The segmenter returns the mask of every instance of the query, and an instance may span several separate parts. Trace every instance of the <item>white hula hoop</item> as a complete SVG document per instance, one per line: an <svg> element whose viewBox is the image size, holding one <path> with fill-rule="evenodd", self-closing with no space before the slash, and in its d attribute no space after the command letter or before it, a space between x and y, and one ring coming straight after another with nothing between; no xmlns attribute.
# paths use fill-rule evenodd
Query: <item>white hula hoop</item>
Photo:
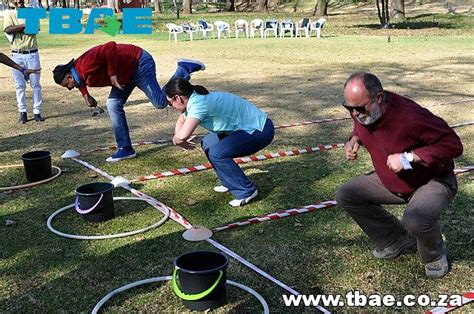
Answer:
<svg viewBox="0 0 474 314"><path fill-rule="evenodd" d="M103 297L95 306L92 311L92 314L97 314L98 312L105 303L114 296L122 292L138 286L150 283L172 280L172 276L162 276L160 277L155 277L142 280L134 282L118 288L112 291ZM269 314L269 308L267 303L263 297L258 293L254 290L246 286L236 282L227 279L226 283L239 288L248 292L254 296L262 305L264 314Z"/></svg>
<svg viewBox="0 0 474 314"><path fill-rule="evenodd" d="M50 231L58 235L66 238L86 240L96 240L116 238L120 237L124 237L141 233L157 227L164 223L169 217L170 212L168 210L162 219L156 223L144 228L138 230L121 233L109 235L104 235L90 236L69 234L61 232L53 228L51 223L55 216L56 216L62 212L74 207L76 204L71 204L66 206L59 209L50 215L47 221L47 226ZM148 202L144 199L135 197L114 197L113 200L136 200Z"/></svg>
<svg viewBox="0 0 474 314"><path fill-rule="evenodd" d="M56 166L52 166L52 168L56 169L57 171L58 172L49 178L42 180L25 184L7 187L0 187L0 191L6 191L18 189L31 187L51 181L58 177L61 173L61 169L60 168ZM21 164L18 164L14 165L9 165L0 167L0 169L9 168L18 168L24 166Z"/></svg>

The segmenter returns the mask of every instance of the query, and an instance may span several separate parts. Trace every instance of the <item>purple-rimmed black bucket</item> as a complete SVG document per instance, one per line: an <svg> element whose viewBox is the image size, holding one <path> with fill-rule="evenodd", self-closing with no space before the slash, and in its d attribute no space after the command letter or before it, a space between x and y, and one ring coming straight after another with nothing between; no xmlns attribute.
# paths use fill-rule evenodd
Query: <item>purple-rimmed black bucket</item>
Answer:
<svg viewBox="0 0 474 314"><path fill-rule="evenodd" d="M44 180L52 177L51 154L49 151L34 151L23 154L21 157L23 161L26 177L28 181L32 183Z"/></svg>
<svg viewBox="0 0 474 314"><path fill-rule="evenodd" d="M85 220L91 222L102 222L114 218L114 214L113 193L114 185L107 182L99 182L95 183L91 183L80 186L76 190L76 195L75 208L78 213L82 215Z"/></svg>

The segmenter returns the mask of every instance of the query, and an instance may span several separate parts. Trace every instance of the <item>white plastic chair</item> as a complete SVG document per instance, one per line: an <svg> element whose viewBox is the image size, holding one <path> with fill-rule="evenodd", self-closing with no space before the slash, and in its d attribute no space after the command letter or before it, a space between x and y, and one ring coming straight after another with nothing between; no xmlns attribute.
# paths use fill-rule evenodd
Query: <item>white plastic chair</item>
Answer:
<svg viewBox="0 0 474 314"><path fill-rule="evenodd" d="M266 38L268 37L270 32L273 32L276 39L278 36L278 28L279 24L278 20L273 19L269 19L271 20L266 21L264 25L264 37Z"/></svg>
<svg viewBox="0 0 474 314"><path fill-rule="evenodd" d="M310 21L308 18L302 18L297 24L295 29L296 37L301 37L300 31L305 33L305 37L308 38L310 37L309 31Z"/></svg>
<svg viewBox="0 0 474 314"><path fill-rule="evenodd" d="M247 21L243 19L239 19L234 22L235 29L235 37L238 38L239 34L239 32L244 32L246 37L248 38L249 36L249 25Z"/></svg>
<svg viewBox="0 0 474 314"><path fill-rule="evenodd" d="M280 24L280 38L281 38L285 37L285 33L288 32L289 32L291 37L293 38L294 28L294 22L290 20L283 20Z"/></svg>
<svg viewBox="0 0 474 314"><path fill-rule="evenodd" d="M251 38L255 38L255 33L258 31L260 31L260 35L262 39L264 36L263 29L264 31L264 24L263 20L259 19L255 19L251 21L250 26L250 36Z"/></svg>
<svg viewBox="0 0 474 314"><path fill-rule="evenodd" d="M184 23L181 25L183 29L183 33L184 33L186 37L186 34L189 34L190 38L190 41L193 41L193 33L198 31L198 26L188 22L189 23Z"/></svg>
<svg viewBox="0 0 474 314"><path fill-rule="evenodd" d="M202 36L205 38L207 38L207 34L210 32L212 35L213 40L215 38L214 29L213 25L203 20L198 20L197 24L198 26L198 31L202 32Z"/></svg>
<svg viewBox="0 0 474 314"><path fill-rule="evenodd" d="M214 27L215 25L217 32L217 36L219 40L221 36L223 34L226 39L228 35L230 38L230 33L231 31L230 26L227 22L221 21L218 21L214 22Z"/></svg>
<svg viewBox="0 0 474 314"><path fill-rule="evenodd" d="M172 36L173 34L175 43L177 43L177 37L179 33L183 33L183 27L175 24L173 23L167 23L166 26L168 28L169 36L169 41L171 41L171 34Z"/></svg>
<svg viewBox="0 0 474 314"><path fill-rule="evenodd" d="M326 22L326 19L322 18L319 19L310 23L310 37L313 31L315 31L318 39L319 37L320 39L322 29L324 26Z"/></svg>

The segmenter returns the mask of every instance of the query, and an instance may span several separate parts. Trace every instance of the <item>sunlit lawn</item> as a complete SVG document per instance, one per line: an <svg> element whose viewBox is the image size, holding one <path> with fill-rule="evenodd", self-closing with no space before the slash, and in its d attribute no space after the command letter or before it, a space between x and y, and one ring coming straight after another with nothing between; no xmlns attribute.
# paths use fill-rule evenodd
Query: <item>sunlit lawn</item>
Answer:
<svg viewBox="0 0 474 314"><path fill-rule="evenodd" d="M208 69L195 74L192 81L214 90L230 91L249 99L268 113L276 125L323 118L348 117L341 105L343 81L355 70L368 70L378 75L387 89L412 98L452 124L474 120L473 102L452 103L473 98L474 82L472 17L436 16L440 23L429 28L382 30L373 27L376 19L336 17L328 19L325 38L231 39L169 42L165 32L148 36L109 36L105 34L56 36L42 32L38 37L41 56L45 123L18 125L14 89L9 69L0 67L0 100L1 114L0 165L19 163L21 153L39 149L51 150L54 163L65 172L53 182L30 189L0 193L0 312L88 312L107 292L132 281L171 274L175 257L187 251L213 248L207 243L191 243L181 239L184 228L170 220L161 227L136 236L102 241L81 241L57 237L46 228L46 220L56 209L74 203L74 188L86 183L107 180L75 163L59 158L66 149L74 149L83 153L81 158L111 174L130 178L207 162L202 151L185 152L177 148L164 145L140 146L135 159L109 165L105 161L112 151L86 152L115 142L107 114L92 118L78 91L69 91L54 84L51 73L55 65L68 62L92 46L111 40L139 45L152 53L156 61L159 81L163 85L175 69L177 57L202 59ZM378 261L371 256L371 242L338 206L312 213L220 232L212 238L303 294L344 294L355 289L367 294L419 295L458 294L474 288L473 255L473 174L459 175L459 194L442 218L452 266L450 273L443 280L427 280L416 253L412 252L392 261ZM338 186L352 177L370 171L373 167L365 150L356 163L344 161L342 149L242 165L246 172L258 185L259 196L255 202L238 209L228 207L231 195L211 192L218 181L213 170L133 184L136 188L177 210L193 224L214 227L255 216L333 199ZM90 235L123 232L146 227L162 218L162 214L138 202L116 201L117 218L101 224L88 224L71 210L57 217L53 226L64 232ZM132 95L126 110L133 141L171 138L177 113L171 109L155 110L138 89ZM351 120L277 130L274 142L263 152L272 152L346 141L351 129ZM109 312L152 311L185 311L171 291L169 283L145 286L120 295L106 305ZM285 308L281 295L287 292L232 259L228 271L228 278L251 287L264 296L273 312L314 311L308 308ZM259 312L260 303L235 288L229 288L227 311ZM474 164L474 128L467 126L456 129L464 144L464 154L457 161L457 167ZM21 169L0 169L1 186L27 183ZM406 311L421 312L430 307L394 307L368 310L386 312ZM90 92L104 107L109 88L91 88ZM5 39L0 36L0 51L7 52L9 48ZM133 196L124 190L116 189L115 196ZM243 15L227 15L221 17L231 22ZM167 16L158 20L159 29L163 31ZM329 308L335 311L351 312L355 309ZM401 214L403 207L391 207L394 212ZM219 16L205 14L204 18L216 20ZM6 226L4 220L13 220L15 224Z"/></svg>

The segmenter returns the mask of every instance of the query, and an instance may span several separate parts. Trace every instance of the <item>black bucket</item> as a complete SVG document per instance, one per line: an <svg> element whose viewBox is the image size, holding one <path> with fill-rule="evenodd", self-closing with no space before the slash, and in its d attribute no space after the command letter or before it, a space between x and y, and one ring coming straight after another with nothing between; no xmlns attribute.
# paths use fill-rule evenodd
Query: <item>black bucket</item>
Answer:
<svg viewBox="0 0 474 314"><path fill-rule="evenodd" d="M51 157L51 153L48 151L33 151L23 154L21 157L23 161L26 177L29 182L35 182L44 180L52 177Z"/></svg>
<svg viewBox="0 0 474 314"><path fill-rule="evenodd" d="M173 289L177 296L181 298L184 305L189 309L201 311L208 309L215 309L226 304L226 285L228 258L224 255L218 252L208 251L196 251L183 254L174 260L175 269L173 273Z"/></svg>
<svg viewBox="0 0 474 314"><path fill-rule="evenodd" d="M76 190L76 198L75 207L77 212L82 215L84 219L90 222L102 222L113 218L114 214L113 193L114 185L106 182L99 182L95 183L91 183L80 186Z"/></svg>

